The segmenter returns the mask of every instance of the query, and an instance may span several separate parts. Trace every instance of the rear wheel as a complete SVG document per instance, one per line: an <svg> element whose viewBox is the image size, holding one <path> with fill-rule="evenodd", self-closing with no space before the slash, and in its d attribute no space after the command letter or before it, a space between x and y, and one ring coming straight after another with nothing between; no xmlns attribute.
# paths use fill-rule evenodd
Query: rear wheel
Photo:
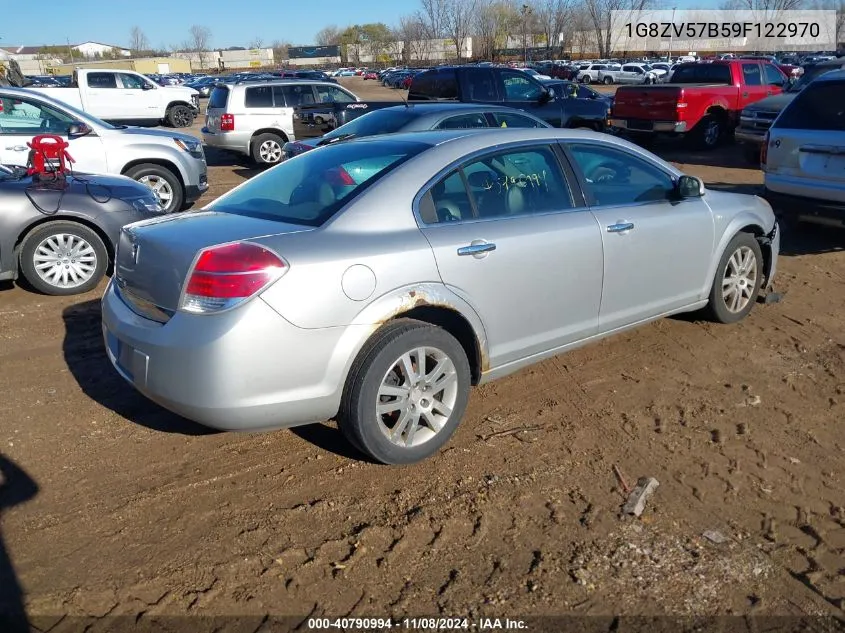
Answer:
<svg viewBox="0 0 845 633"><path fill-rule="evenodd" d="M752 234L740 232L731 240L721 258L715 274L707 308L710 317L717 322L729 324L742 320L750 313L758 296L764 273L762 252L759 244Z"/></svg>
<svg viewBox="0 0 845 633"><path fill-rule="evenodd" d="M721 143L724 137L726 128L724 120L720 117L711 114L704 117L693 130L691 138L695 146L701 149L714 149Z"/></svg>
<svg viewBox="0 0 845 633"><path fill-rule="evenodd" d="M149 187L156 195L167 213L179 212L184 207L184 189L180 180L172 171L165 167L155 164L140 164L126 171L125 175Z"/></svg>
<svg viewBox="0 0 845 633"><path fill-rule="evenodd" d="M95 288L105 274L108 264L108 253L102 240L97 233L88 227L75 222L63 221L55 221L40 226L27 235L21 247L20 256L20 266L24 277L31 286L42 293L50 295L70 295L83 293Z"/></svg>
<svg viewBox="0 0 845 633"><path fill-rule="evenodd" d="M609 85L613 84L613 80L612 77L608 77L610 76L604 78L603 82L605 85Z"/></svg>
<svg viewBox="0 0 845 633"><path fill-rule="evenodd" d="M363 349L350 372L338 417L341 430L351 443L379 462L387 464L407 464L417 462L436 453L451 437L461 420L467 405L470 386L470 369L466 354L460 343L444 329L411 319L400 319L384 326Z"/></svg>
<svg viewBox="0 0 845 633"><path fill-rule="evenodd" d="M284 144L284 140L278 135L270 133L266 133L260 135L253 139L252 146L252 157L255 163L266 165L274 165L280 162L282 158L282 148Z"/></svg>

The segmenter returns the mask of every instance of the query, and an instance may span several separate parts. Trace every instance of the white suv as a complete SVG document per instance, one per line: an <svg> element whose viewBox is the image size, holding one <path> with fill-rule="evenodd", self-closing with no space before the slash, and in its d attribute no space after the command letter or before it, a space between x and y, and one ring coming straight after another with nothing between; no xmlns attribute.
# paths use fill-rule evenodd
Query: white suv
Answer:
<svg viewBox="0 0 845 633"><path fill-rule="evenodd" d="M276 164L283 159L282 148L286 142L321 135L333 128L335 104L361 101L356 95L331 82L292 80L232 83L215 86L210 95L206 113L206 124L202 131L204 142L209 146L246 155L258 164Z"/></svg>
<svg viewBox="0 0 845 633"><path fill-rule="evenodd" d="M845 226L845 107L845 69L822 74L804 88L779 115L769 129L761 154L761 163L765 176L765 197L779 215L788 219L805 220Z"/></svg>

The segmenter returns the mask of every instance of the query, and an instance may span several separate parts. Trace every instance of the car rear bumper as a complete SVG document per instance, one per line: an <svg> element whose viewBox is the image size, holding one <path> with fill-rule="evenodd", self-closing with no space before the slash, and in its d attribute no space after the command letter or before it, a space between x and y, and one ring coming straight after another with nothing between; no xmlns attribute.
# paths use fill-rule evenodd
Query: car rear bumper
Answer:
<svg viewBox="0 0 845 633"><path fill-rule="evenodd" d="M204 126L201 131L203 136L203 141L205 145L218 149L250 155L250 147L251 133L247 132L225 132L217 133Z"/></svg>
<svg viewBox="0 0 845 633"><path fill-rule="evenodd" d="M633 133L685 133L689 131L687 121L657 121L638 119L629 119L613 117L610 120L610 125L617 128L629 131Z"/></svg>
<svg viewBox="0 0 845 633"><path fill-rule="evenodd" d="M764 188L762 195L772 207L777 216L788 218L814 220L837 225L845 226L845 202L840 202L780 193Z"/></svg>
<svg viewBox="0 0 845 633"><path fill-rule="evenodd" d="M763 141L765 137L765 133L760 134L752 131L745 130L741 127L735 129L734 136L735 134L735 140L744 143L758 145L762 145Z"/></svg>
<svg viewBox="0 0 845 633"><path fill-rule="evenodd" d="M196 315L178 312L164 324L141 317L129 308L120 297L114 283L110 283L102 299L102 322L107 354L118 373L146 397L172 412L211 428L250 431L289 427L326 420L336 415L348 366L370 331L365 325L341 328L301 329L289 323L259 297L235 309L216 315Z"/></svg>

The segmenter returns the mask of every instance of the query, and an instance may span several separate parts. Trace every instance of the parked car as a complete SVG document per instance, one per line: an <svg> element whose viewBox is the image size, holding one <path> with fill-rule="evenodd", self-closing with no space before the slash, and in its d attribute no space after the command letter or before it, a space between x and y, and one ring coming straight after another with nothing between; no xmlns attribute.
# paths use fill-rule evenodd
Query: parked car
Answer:
<svg viewBox="0 0 845 633"><path fill-rule="evenodd" d="M605 129L607 122L607 109L602 103L585 102L576 108L570 100L558 100L547 87L518 69L497 67L461 66L442 66L414 76L408 95L408 101L442 100L472 103L486 103L510 106L527 112L544 120L555 127L586 127L601 131Z"/></svg>
<svg viewBox="0 0 845 633"><path fill-rule="evenodd" d="M845 69L820 74L794 97L775 120L767 132L761 158L765 182L765 196L780 215L791 219L808 220L845 226L845 108Z"/></svg>
<svg viewBox="0 0 845 633"><path fill-rule="evenodd" d="M158 124L162 122L177 128L190 127L199 111L199 96L196 90L183 87L161 87L137 72L126 70L101 70L79 69L74 71L72 88L32 88L36 91L47 91L51 97L84 111L90 115L108 121Z"/></svg>
<svg viewBox="0 0 845 633"><path fill-rule="evenodd" d="M597 72L596 82L608 85L618 82L618 78L622 70L622 66L618 64L609 64Z"/></svg>
<svg viewBox="0 0 845 633"><path fill-rule="evenodd" d="M126 175L154 189L168 212L178 211L188 207L208 189L206 161L202 145L195 137L174 131L111 125L50 97L55 91L41 92L17 88L0 88L0 164L26 166L29 155L28 143L38 134L56 134L67 139L70 144L68 152L75 161L74 169L81 172Z"/></svg>
<svg viewBox="0 0 845 633"><path fill-rule="evenodd" d="M599 72L607 70L607 64L593 63L595 64L583 65L580 69L577 78L579 82L587 84L599 82Z"/></svg>
<svg viewBox="0 0 845 633"><path fill-rule="evenodd" d="M548 75L540 73L536 70L532 68L520 68L518 69L527 74L535 79L539 81L543 81L550 80L552 77Z"/></svg>
<svg viewBox="0 0 845 633"><path fill-rule="evenodd" d="M375 70L371 70L367 72L363 75L364 80L378 80L378 74Z"/></svg>
<svg viewBox="0 0 845 633"><path fill-rule="evenodd" d="M789 84L782 94L767 97L748 106L743 109L735 133L736 140L742 145L744 154L748 162L754 164L760 164L760 149L766 133L774 120L778 115L795 97L801 91L816 78L822 74L836 70L845 69L845 57L841 57L810 64L804 67L804 72L799 79Z"/></svg>
<svg viewBox="0 0 845 633"><path fill-rule="evenodd" d="M212 92L206 110L206 123L202 130L205 145L251 157L258 164L276 164L282 159L282 147L286 142L321 135L334 127L335 103L351 104L359 101L358 97L344 88L333 83L298 80L279 80L271 82L217 85Z"/></svg>
<svg viewBox="0 0 845 633"><path fill-rule="evenodd" d="M401 105L378 110L365 114L321 137L286 143L283 149L285 158L288 159L315 148L342 141L376 135L404 132L474 128L552 127L543 120L519 110L501 106L460 103L432 103L420 102L405 106Z"/></svg>
<svg viewBox="0 0 845 633"><path fill-rule="evenodd" d="M199 212L175 221L139 222L121 231L114 277L101 302L106 351L116 371L145 396L176 413L210 427L234 430L282 428L337 418L341 430L359 449L384 464L413 463L434 454L448 441L463 417L471 385L489 382L551 356L670 314L706 308L713 320L735 324L751 312L759 292L771 284L776 269L779 239L772 208L760 197L706 190L702 182L628 142L591 132L536 129L412 132L333 144L290 160L240 185Z"/></svg>
<svg viewBox="0 0 845 633"><path fill-rule="evenodd" d="M683 64L673 72L672 83L655 86L623 86L617 89L611 123L615 127L626 130L633 136L643 141L657 133L690 135L695 144L704 149L715 148L738 123L739 115L743 108L772 94L780 94L788 82L786 76L773 65L755 60L718 60L710 62Z"/></svg>
<svg viewBox="0 0 845 633"><path fill-rule="evenodd" d="M184 84L185 87L196 90L198 94L201 98L206 98L210 96L210 93L214 86L222 81L226 78L216 77L204 77Z"/></svg>
<svg viewBox="0 0 845 633"><path fill-rule="evenodd" d="M70 295L91 291L106 274L122 225L161 216L164 211L154 193L147 187L127 177L99 175L70 175L60 180L39 180L20 167L0 165L0 264L0 280L16 280L21 274L32 288L49 295Z"/></svg>

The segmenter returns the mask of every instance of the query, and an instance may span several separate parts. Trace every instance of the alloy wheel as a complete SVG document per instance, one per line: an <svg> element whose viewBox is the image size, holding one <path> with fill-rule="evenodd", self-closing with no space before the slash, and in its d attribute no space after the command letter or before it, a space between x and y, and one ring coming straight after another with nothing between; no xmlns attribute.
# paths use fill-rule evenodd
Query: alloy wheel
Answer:
<svg viewBox="0 0 845 633"><path fill-rule="evenodd" d="M741 246L736 249L728 260L722 282L722 297L728 310L733 313L739 313L752 301L757 282L758 269L756 255L749 246Z"/></svg>
<svg viewBox="0 0 845 633"><path fill-rule="evenodd" d="M264 163L276 163L281 159L282 153L282 149L279 143L274 140L266 140L259 146L259 155Z"/></svg>
<svg viewBox="0 0 845 633"><path fill-rule="evenodd" d="M169 182L162 177L155 175L146 175L137 180L139 182L146 185L155 193L163 207L168 209L173 198L173 191Z"/></svg>

